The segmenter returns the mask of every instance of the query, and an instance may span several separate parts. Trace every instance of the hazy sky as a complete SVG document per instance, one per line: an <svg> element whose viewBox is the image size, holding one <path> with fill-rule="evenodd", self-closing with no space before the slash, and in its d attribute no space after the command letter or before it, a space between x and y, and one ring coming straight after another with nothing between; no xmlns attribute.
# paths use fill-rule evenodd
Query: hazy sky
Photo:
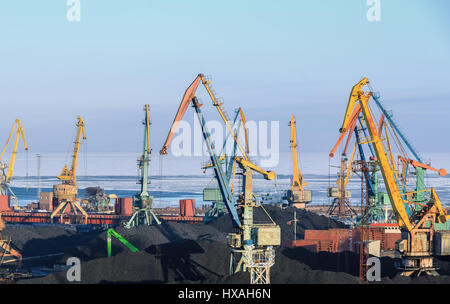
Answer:
<svg viewBox="0 0 450 304"><path fill-rule="evenodd" d="M366 0L255 1L81 0L81 22L69 22L66 18L68 7L64 0L15 0L0 2L0 98L2 109L0 144L5 141L15 118L20 118L25 126L28 143L33 153L70 150L77 115L82 115L86 123L87 152L136 152L141 150L143 105L149 102L152 121L151 138L154 151L160 150L184 91L198 73L211 74L217 94L223 98L228 112L239 106L243 107L248 120L280 120L281 151L289 149L288 122L292 113L297 116L298 137L302 151L329 151L337 138L351 87L364 76L369 77L374 88L380 91L387 107L393 110L398 121L421 152L450 152L449 122L450 118L450 0L381 0L381 22L368 22ZM210 103L201 87L199 95L210 109ZM209 110L207 119L218 119L217 113ZM193 121L192 109L188 109L187 121Z"/></svg>

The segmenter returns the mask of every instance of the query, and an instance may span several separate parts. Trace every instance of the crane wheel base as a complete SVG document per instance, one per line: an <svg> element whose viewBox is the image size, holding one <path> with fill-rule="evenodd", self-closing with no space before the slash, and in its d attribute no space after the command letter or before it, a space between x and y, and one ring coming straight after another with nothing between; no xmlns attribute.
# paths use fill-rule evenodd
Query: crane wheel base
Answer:
<svg viewBox="0 0 450 304"><path fill-rule="evenodd" d="M435 264L433 257L426 256L428 257L404 257L402 260L402 265L396 265L397 270L401 271L401 276L417 277L423 274L434 276L439 276L439 273L436 271L440 268Z"/></svg>

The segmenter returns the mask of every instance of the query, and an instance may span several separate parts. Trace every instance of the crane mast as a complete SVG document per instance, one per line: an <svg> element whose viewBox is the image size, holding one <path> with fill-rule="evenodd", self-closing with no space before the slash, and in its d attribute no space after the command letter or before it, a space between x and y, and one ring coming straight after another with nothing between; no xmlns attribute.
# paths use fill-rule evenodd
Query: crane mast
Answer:
<svg viewBox="0 0 450 304"><path fill-rule="evenodd" d="M83 120L80 115L77 118L78 121L76 125L77 127L77 131L76 138L74 144L74 151L72 157L72 161L70 171L67 165L63 166L62 172L57 178L63 182L63 184L73 185L76 186L76 174L79 149L81 142L81 135L83 135L83 140L86 140L85 131L85 125Z"/></svg>
<svg viewBox="0 0 450 304"><path fill-rule="evenodd" d="M143 122L144 130L143 153L138 161L138 166L140 170L140 178L139 182L141 185L141 189L139 193L133 197L133 214L129 221L125 225L126 228L136 227L142 225L152 225L153 220L159 225L161 223L153 211L153 196L150 196L148 189L149 180L148 175L151 151L150 140L150 125L149 106L147 103L144 107L145 117Z"/></svg>
<svg viewBox="0 0 450 304"><path fill-rule="evenodd" d="M299 169L298 163L298 159L296 131L295 125L296 125L295 117L296 116L292 115L289 125L290 125L290 147L292 151L292 160L293 174L291 184L291 189L287 193L287 197L289 202L294 206L298 208L304 209L307 203L312 202L312 194L310 190L305 190L305 186L308 184L303 180L303 175Z"/></svg>

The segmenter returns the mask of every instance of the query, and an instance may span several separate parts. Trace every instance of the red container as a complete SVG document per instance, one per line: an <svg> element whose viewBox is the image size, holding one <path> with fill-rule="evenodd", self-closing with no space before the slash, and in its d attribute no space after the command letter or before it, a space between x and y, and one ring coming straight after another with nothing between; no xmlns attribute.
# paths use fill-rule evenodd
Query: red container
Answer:
<svg viewBox="0 0 450 304"><path fill-rule="evenodd" d="M317 244L317 252L325 251L326 252L335 252L337 251L336 242L335 242L331 240L319 240Z"/></svg>
<svg viewBox="0 0 450 304"><path fill-rule="evenodd" d="M294 240L296 241L292 241L292 247L301 247L308 250L313 252L317 252L317 245L318 241L306 240Z"/></svg>
<svg viewBox="0 0 450 304"><path fill-rule="evenodd" d="M131 216L133 213L133 204L132 198L122 198L118 199L120 203L120 210L119 214L125 216ZM116 212L117 214L117 211Z"/></svg>
<svg viewBox="0 0 450 304"><path fill-rule="evenodd" d="M350 250L350 230L346 229L336 228L337 229L321 230L305 230L305 240L314 241L318 241L317 251L337 252Z"/></svg>
<svg viewBox="0 0 450 304"><path fill-rule="evenodd" d="M329 231L327 230L305 230L304 240L328 240L330 237Z"/></svg>
<svg viewBox="0 0 450 304"><path fill-rule="evenodd" d="M11 210L10 205L10 196L8 195L0 195L0 211L9 211Z"/></svg>
<svg viewBox="0 0 450 304"><path fill-rule="evenodd" d="M399 240L401 239L401 233L385 233L385 242L384 242L382 250L385 251L390 251L395 250L395 243Z"/></svg>
<svg viewBox="0 0 450 304"><path fill-rule="evenodd" d="M184 200L179 200L179 216L182 217L194 217L195 215L195 199L182 199Z"/></svg>

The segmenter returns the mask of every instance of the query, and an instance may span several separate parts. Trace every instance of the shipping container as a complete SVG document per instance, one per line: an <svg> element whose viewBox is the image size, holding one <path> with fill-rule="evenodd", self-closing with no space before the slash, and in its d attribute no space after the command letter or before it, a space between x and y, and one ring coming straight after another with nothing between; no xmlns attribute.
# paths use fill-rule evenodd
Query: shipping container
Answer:
<svg viewBox="0 0 450 304"><path fill-rule="evenodd" d="M120 215L127 216L131 216L133 213L133 199L130 197L126 198L121 198L117 200L120 202Z"/></svg>
<svg viewBox="0 0 450 304"><path fill-rule="evenodd" d="M11 210L10 205L10 196L8 195L0 195L0 211L9 211Z"/></svg>
<svg viewBox="0 0 450 304"><path fill-rule="evenodd" d="M194 217L195 215L195 199L182 199L184 200L179 200L179 216L182 217Z"/></svg>

